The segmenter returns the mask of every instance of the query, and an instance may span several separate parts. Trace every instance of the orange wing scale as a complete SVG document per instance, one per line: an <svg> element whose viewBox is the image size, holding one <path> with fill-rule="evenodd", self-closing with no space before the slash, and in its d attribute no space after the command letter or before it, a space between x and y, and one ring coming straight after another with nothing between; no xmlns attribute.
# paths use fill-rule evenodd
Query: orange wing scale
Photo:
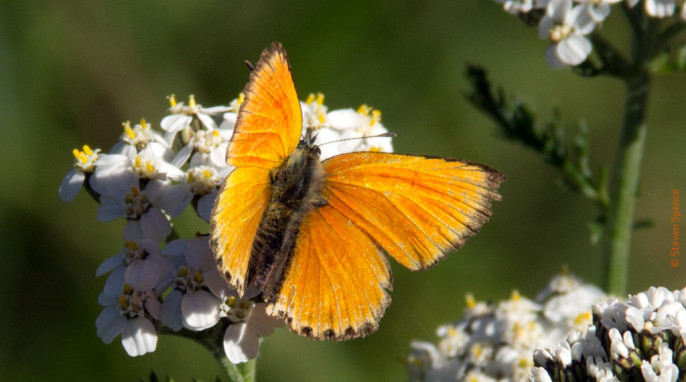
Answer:
<svg viewBox="0 0 686 382"><path fill-rule="evenodd" d="M490 168L470 162L381 153L348 153L323 161L326 177L323 193L328 205L311 212L302 224L293 259L276 302L268 306L269 313L286 319L294 332L313 338L341 340L365 335L375 331L390 298L385 291L391 289L390 273L386 259L379 252L377 243L401 264L413 270L426 268L450 252L457 249L485 223L491 214L490 201L501 199L495 190L505 177Z"/></svg>
<svg viewBox="0 0 686 382"><path fill-rule="evenodd" d="M305 197L326 200L325 206L309 200L310 209L292 212L301 214L294 247L288 259L283 280L274 280L277 290L267 298L267 313L285 319L294 332L311 338L340 340L358 337L373 332L390 301L391 277L389 265L380 248L410 270L427 268L448 253L461 247L467 239L476 233L491 215L490 201L501 199L496 190L505 177L493 169L467 161L370 152L338 155L322 162L317 175L316 195L308 193ZM287 164L288 157L297 149L302 127L301 111L285 51L280 44L276 43L262 54L245 90L245 100L241 106L235 130L227 152L227 162L236 167L220 190L211 219L211 242L221 271L226 275L230 285L242 294L245 290L256 233L272 195L271 171Z"/></svg>
<svg viewBox="0 0 686 382"><path fill-rule="evenodd" d="M463 161L381 153L351 153L336 156L322 163L327 174L324 195L330 206L339 211L387 251L389 255L408 268L414 270L428 267L449 252L459 249L469 237L473 236L491 215L490 200L501 200L496 191L505 176L485 166Z"/></svg>
<svg viewBox="0 0 686 382"><path fill-rule="evenodd" d="M242 295L245 289L246 283L245 279L253 246L253 240L257 231L262 215L260 212L264 210L271 194L268 170L248 167L235 169L230 175L217 197L212 215L211 226L211 245L216 256L220 271L225 275L230 285Z"/></svg>
<svg viewBox="0 0 686 382"><path fill-rule="evenodd" d="M250 81L244 90L245 99L240 107L235 129L227 151L227 162L238 168L231 173L218 193L210 223L212 247L217 259L220 271L226 275L230 285L242 294L246 286L246 277L256 232L271 194L269 171L281 165L291 152L295 150L300 139L302 127L302 117L285 50L280 44L274 43L270 49L265 49L250 76Z"/></svg>
<svg viewBox="0 0 686 382"><path fill-rule="evenodd" d="M244 90L245 99L240 107L234 133L227 152L227 161L235 167L258 167L270 169L278 167L296 148L300 139L302 130L302 116L299 102L293 82L285 50L280 44L276 43L263 52L257 65L250 75L250 81Z"/></svg>
<svg viewBox="0 0 686 382"><path fill-rule="evenodd" d="M292 330L299 334L318 339L332 339L339 340L366 335L376 330L378 322L390 301L386 290L391 290L391 276L388 262L371 239L347 218L335 209L327 206L314 211L303 221L290 268L282 286L277 301L268 305L268 313L286 319Z"/></svg>

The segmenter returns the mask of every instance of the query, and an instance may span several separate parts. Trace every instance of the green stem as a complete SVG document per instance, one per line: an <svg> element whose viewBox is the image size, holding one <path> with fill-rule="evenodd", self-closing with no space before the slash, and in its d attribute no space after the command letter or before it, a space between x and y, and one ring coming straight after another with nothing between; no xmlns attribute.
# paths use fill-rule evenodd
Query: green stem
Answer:
<svg viewBox="0 0 686 382"><path fill-rule="evenodd" d="M613 188L608 219L608 244L606 262L606 289L609 293L621 296L625 293L628 276L629 254L635 200L638 188L641 164L646 138L647 126L644 122L645 113L650 84L650 75L644 71L639 75L626 81L627 91L625 106L625 113L613 178Z"/></svg>
<svg viewBox="0 0 686 382"><path fill-rule="evenodd" d="M220 354L215 355L226 372L232 382L254 382L256 374L256 360L252 359L240 364L235 364L231 363L223 352Z"/></svg>
<svg viewBox="0 0 686 382"><path fill-rule="evenodd" d="M221 320L218 324L211 328L198 332L185 329L175 332L163 326L157 329L160 334L169 334L187 338L195 341L206 348L220 364L231 382L254 382L256 377L256 359L251 359L244 363L236 364L231 363L227 357L223 347L223 336L228 324L228 320Z"/></svg>
<svg viewBox="0 0 686 382"><path fill-rule="evenodd" d="M636 7L630 10L625 4L623 8L631 26L631 70L623 75L627 91L626 95L624 116L612 181L612 190L608 215L605 257L605 288L608 293L623 297L627 285L631 236L634 223L634 207L638 189L641 165L647 132L645 120L651 77L645 66L648 61L654 57L660 44L659 37L659 23Z"/></svg>

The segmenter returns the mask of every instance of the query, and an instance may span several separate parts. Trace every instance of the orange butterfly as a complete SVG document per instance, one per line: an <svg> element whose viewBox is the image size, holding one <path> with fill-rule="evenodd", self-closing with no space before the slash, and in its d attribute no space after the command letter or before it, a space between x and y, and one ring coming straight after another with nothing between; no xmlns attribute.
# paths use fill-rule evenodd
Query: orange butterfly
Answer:
<svg viewBox="0 0 686 382"><path fill-rule="evenodd" d="M308 130L301 141L302 116L285 49L278 42L265 49L250 75L227 154L227 162L236 167L220 190L211 217L211 243L220 270L241 296L248 286L261 290L269 315L284 319L295 333L315 339L344 340L373 333L390 301L391 277L389 264L381 249L410 270L425 269L461 246L491 217L490 201L502 199L496 190L506 176L486 166L466 161L374 152L356 152L339 155L320 162L312 131Z"/></svg>

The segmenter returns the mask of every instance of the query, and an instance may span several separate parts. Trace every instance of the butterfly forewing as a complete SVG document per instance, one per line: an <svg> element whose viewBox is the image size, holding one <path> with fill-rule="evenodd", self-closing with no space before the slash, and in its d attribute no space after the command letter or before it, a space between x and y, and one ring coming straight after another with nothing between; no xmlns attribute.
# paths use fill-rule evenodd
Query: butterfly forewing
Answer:
<svg viewBox="0 0 686 382"><path fill-rule="evenodd" d="M491 215L490 201L501 199L496 191L505 176L485 166L463 161L404 155L377 153L348 153L331 158L323 162L327 176L323 194L330 206L340 212L386 250L392 257L405 266L414 270L426 268L448 253L461 247L468 238L474 235Z"/></svg>
<svg viewBox="0 0 686 382"><path fill-rule="evenodd" d="M276 43L264 51L250 76L250 81L244 91L245 98L240 107L234 132L227 151L227 162L237 168L229 176L220 190L215 204L210 223L212 245L220 271L226 275L230 285L242 294L246 286L246 276L253 249L253 244L260 221L271 196L270 171L280 166L296 148L300 138L302 127L302 120L299 101L294 87L285 51L280 44Z"/></svg>
<svg viewBox="0 0 686 382"><path fill-rule="evenodd" d="M302 118L299 101L294 86L285 50L280 44L274 43L271 48L264 51L250 76L250 81L244 91L245 98L240 107L234 132L227 153L227 161L232 165L238 167L260 167L270 169L277 167L295 150L301 137L302 127Z"/></svg>
<svg viewBox="0 0 686 382"><path fill-rule="evenodd" d="M261 219L261 214L270 197L269 171L261 168L238 168L232 172L217 197L211 219L211 245L217 259L219 269L226 277L230 285L242 294L246 285L246 276L253 246L253 242Z"/></svg>

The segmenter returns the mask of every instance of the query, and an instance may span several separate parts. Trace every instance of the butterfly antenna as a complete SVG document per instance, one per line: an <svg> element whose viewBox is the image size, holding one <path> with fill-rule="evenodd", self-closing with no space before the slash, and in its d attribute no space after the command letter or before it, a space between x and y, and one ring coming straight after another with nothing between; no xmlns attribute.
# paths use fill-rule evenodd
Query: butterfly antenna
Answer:
<svg viewBox="0 0 686 382"><path fill-rule="evenodd" d="M394 138L398 135L397 134L393 132L386 132L386 133L369 136L356 137L344 138L331 141L320 144L319 145L320 147L327 144L340 142L345 141L362 139L377 138L384 138L382 137Z"/></svg>
<svg viewBox="0 0 686 382"><path fill-rule="evenodd" d="M255 65L250 62L249 60L245 60L244 62L245 64L251 72L255 69Z"/></svg>
<svg viewBox="0 0 686 382"><path fill-rule="evenodd" d="M428 329L427 324L420 321L420 320L411 307L407 305L403 299L399 296L394 296L394 301L396 301L402 306L406 313L406 314L410 319L419 329L419 330L423 332L425 338L431 338L433 335L432 331Z"/></svg>

